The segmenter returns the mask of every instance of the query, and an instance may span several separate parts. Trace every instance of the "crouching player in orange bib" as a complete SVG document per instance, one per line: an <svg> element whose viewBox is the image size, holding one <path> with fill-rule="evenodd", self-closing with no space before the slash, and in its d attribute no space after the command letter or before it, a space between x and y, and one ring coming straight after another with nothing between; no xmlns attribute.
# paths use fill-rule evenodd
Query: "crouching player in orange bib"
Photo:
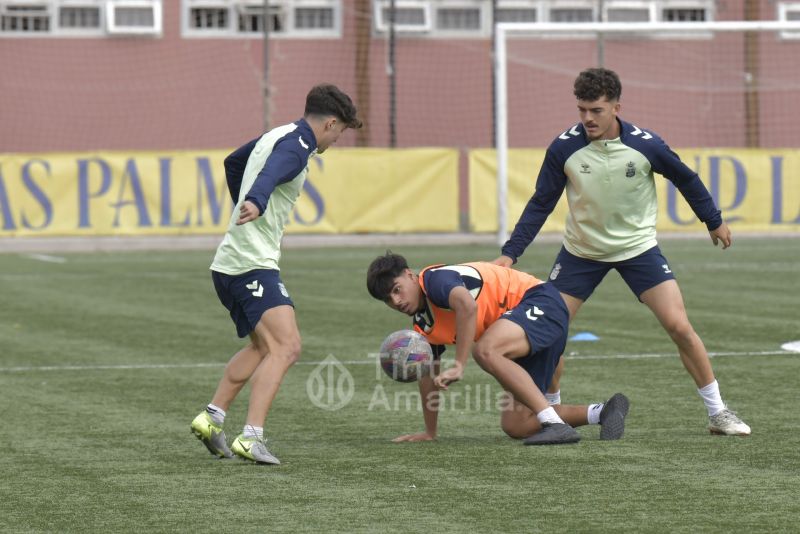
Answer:
<svg viewBox="0 0 800 534"><path fill-rule="evenodd" d="M471 354L482 369L492 375L513 399L502 410L501 425L504 432L528 445L564 444L579 442L580 436L573 427L588 424L601 424L600 439L617 440L623 435L629 400L619 392L606 402L588 405L564 405L550 406L544 396L566 344L569 320L568 310L558 291L548 283L522 272L484 262L429 266L417 274L410 270L404 256L388 252L372 261L367 274L367 287L373 297L384 302L391 308L413 317L414 329L426 337L438 358L432 373L421 378L419 382L426 431L398 437L394 441L423 441L436 439L438 412L438 391L461 379ZM455 360L452 366L440 372L438 361L444 345L455 345Z"/></svg>

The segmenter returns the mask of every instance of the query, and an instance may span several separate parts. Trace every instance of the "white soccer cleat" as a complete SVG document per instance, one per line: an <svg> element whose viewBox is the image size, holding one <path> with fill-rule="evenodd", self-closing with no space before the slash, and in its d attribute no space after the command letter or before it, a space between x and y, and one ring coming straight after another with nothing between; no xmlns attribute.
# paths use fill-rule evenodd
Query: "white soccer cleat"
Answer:
<svg viewBox="0 0 800 534"><path fill-rule="evenodd" d="M709 417L709 430L712 434L729 435L747 436L751 434L751 428L746 424L733 412L726 408L714 415Z"/></svg>

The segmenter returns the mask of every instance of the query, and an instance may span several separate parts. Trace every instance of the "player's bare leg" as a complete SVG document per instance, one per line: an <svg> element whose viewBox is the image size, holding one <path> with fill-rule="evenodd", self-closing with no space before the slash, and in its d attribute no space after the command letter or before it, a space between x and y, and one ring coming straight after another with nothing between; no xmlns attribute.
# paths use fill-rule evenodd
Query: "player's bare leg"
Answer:
<svg viewBox="0 0 800 534"><path fill-rule="evenodd" d="M510 394L506 392L507 399L501 412L501 429L510 437L517 439L523 439L537 432L542 428L535 413L521 403L515 401ZM569 405L559 405L553 407L563 421L573 427L588 425L587 411L589 406Z"/></svg>
<svg viewBox="0 0 800 534"><path fill-rule="evenodd" d="M472 354L479 366L494 377L506 391L535 414L541 426L541 430L524 440L525 445L540 445L578 442L580 438L576 431L562 420L525 369L511 360L529 355L531 348L527 337L521 326L509 320L499 320L490 326L473 348Z"/></svg>
<svg viewBox="0 0 800 534"><path fill-rule="evenodd" d="M301 340L299 331L297 327L294 310L291 306L286 305L268 309L263 315L256 327L254 333L266 347L269 355L258 364L251 378L251 391L246 424L256 426L263 426L264 422L282 381L289 368L299 359L301 350Z"/></svg>
<svg viewBox="0 0 800 534"><path fill-rule="evenodd" d="M708 385L715 380L711 364L703 342L690 324L679 287L675 280L667 280L642 293L640 297L643 303L651 309L678 348L682 363L694 380L698 388Z"/></svg>
<svg viewBox="0 0 800 534"><path fill-rule="evenodd" d="M564 365L564 359L562 355L553 377L550 385L547 391L548 396L554 396L549 398L558 398L558 403L560 403L560 380L563 373ZM560 293L565 302L569 311L569 320L571 324L577 313L584 301L575 297L568 295L564 293Z"/></svg>
<svg viewBox="0 0 800 534"><path fill-rule="evenodd" d="M682 363L694 380L708 412L709 418L709 429L713 434L736 435L750 435L751 429L733 412L728 410L722 399L705 346L690 324L679 287L675 280L668 280L642 293L641 299L653 312L677 346Z"/></svg>
<svg viewBox="0 0 800 534"><path fill-rule="evenodd" d="M251 391L245 427L243 433L236 438L230 447L232 452L242 458L262 464L280 464L279 460L269 451L263 432L264 422L284 377L288 370L299 358L301 349L301 342L293 307L286 304L265 311L253 333L256 339L255 343L256 347L266 347L266 355L255 368L250 379Z"/></svg>
<svg viewBox="0 0 800 534"><path fill-rule="evenodd" d="M251 342L232 357L226 366L223 376L219 383L211 403L222 408L227 411L232 402L251 377L260 363L267 355L267 350L265 345L261 343L255 333L250 333Z"/></svg>
<svg viewBox="0 0 800 534"><path fill-rule="evenodd" d="M517 324L507 320L500 320L490 326L473 348L473 357L480 367L496 378L506 391L510 392L516 400L524 405L536 414L550 407L545 398L528 373L521 367L510 360L528 355L531 349L526 335L522 328Z"/></svg>

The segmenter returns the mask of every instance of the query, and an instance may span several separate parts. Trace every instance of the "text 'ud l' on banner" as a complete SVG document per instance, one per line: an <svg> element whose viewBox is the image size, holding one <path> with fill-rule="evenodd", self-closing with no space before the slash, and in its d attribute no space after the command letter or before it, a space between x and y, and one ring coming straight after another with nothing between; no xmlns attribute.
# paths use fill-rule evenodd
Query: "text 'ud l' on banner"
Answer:
<svg viewBox="0 0 800 534"><path fill-rule="evenodd" d="M715 149L680 149L676 151L686 165L697 172L714 199L725 220L734 230L759 231L800 232L800 152L795 149ZM486 232L497 231L496 152L492 149L476 149L469 153L470 223L473 231ZM542 149L510 149L508 159L508 228L512 229L534 191L537 177L546 151ZM707 232L705 225L698 220L680 193L668 179L656 174L654 178L658 199L658 231ZM541 231L563 232L568 210L565 193Z"/></svg>
<svg viewBox="0 0 800 534"><path fill-rule="evenodd" d="M118 152L0 155L0 236L222 234L226 230L233 205L227 190L223 164L229 150L158 152ZM309 160L309 176L287 226L287 233L402 232L455 231L458 225L458 152L454 149L352 149L342 148Z"/></svg>

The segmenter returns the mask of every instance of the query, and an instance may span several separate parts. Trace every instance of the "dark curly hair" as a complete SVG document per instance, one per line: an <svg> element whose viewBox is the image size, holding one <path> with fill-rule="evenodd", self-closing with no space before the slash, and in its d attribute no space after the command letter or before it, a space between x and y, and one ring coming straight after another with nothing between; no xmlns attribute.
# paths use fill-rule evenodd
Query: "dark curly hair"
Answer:
<svg viewBox="0 0 800 534"><path fill-rule="evenodd" d="M305 115L334 116L353 129L361 128L362 123L357 117L357 111L350 97L334 85L328 84L321 84L312 88L306 97Z"/></svg>
<svg viewBox="0 0 800 534"><path fill-rule="evenodd" d="M378 300L387 301L395 279L403 273L408 268L408 264L406 260L403 256L387 251L385 255L377 257L369 266L367 274L367 288L371 296Z"/></svg>
<svg viewBox="0 0 800 534"><path fill-rule="evenodd" d="M579 74L574 83L574 94L578 100L590 102L598 100L604 96L610 101L615 101L620 99L622 89L620 80L618 76L614 71L603 68L591 68L583 71Z"/></svg>

